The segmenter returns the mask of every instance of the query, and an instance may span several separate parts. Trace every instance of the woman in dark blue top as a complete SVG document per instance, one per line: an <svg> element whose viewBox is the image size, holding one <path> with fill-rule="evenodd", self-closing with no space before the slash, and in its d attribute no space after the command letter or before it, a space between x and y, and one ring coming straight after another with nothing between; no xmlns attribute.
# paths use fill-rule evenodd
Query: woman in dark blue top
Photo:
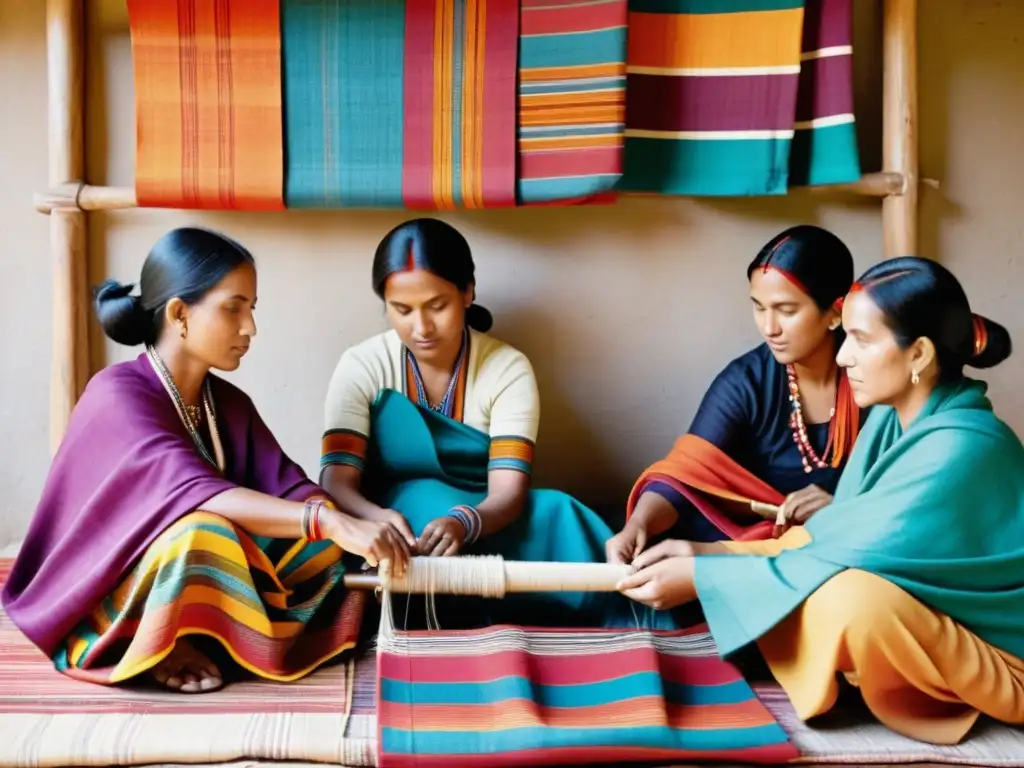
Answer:
<svg viewBox="0 0 1024 768"><path fill-rule="evenodd" d="M801 524L830 501L862 420L845 376L834 360L842 337L839 308L853 281L853 259L847 246L830 231L803 224L780 233L763 248L747 269L755 322L765 342L731 362L715 379L703 400L687 434L678 440L671 453L644 472L630 494L625 528L606 543L609 562L631 562L655 537L670 531L670 537L697 541L767 538L794 524Z"/></svg>

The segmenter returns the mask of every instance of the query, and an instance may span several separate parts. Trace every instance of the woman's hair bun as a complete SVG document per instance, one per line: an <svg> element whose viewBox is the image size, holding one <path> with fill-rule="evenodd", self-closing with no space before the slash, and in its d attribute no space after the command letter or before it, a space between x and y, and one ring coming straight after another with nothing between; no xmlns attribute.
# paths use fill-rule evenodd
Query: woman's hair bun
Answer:
<svg viewBox="0 0 1024 768"><path fill-rule="evenodd" d="M479 305L474 303L466 310L465 319L465 324L472 329L482 333L488 332L493 327L493 317L487 309Z"/></svg>
<svg viewBox="0 0 1024 768"><path fill-rule="evenodd" d="M975 352L967 363L971 367L979 369L991 368L1005 361L1012 354L1012 342L1009 332L1004 326L980 315L975 314Z"/></svg>
<svg viewBox="0 0 1024 768"><path fill-rule="evenodd" d="M128 346L133 346L154 341L155 328L152 314L146 311L142 306L140 297L131 295L134 285L121 283L108 279L95 289L95 309L98 320L105 334L115 342Z"/></svg>

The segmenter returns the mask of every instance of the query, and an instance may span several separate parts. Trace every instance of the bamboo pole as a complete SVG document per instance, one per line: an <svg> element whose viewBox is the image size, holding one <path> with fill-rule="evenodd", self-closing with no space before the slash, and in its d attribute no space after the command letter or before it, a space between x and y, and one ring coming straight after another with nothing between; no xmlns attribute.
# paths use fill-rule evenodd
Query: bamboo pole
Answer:
<svg viewBox="0 0 1024 768"><path fill-rule="evenodd" d="M48 191L34 195L34 206L39 212L48 213L59 208L74 208L85 211L136 209L137 205L135 190L130 187L106 187L76 184L57 184ZM899 193L904 187L903 177L899 173L887 172L867 173L858 181L847 184L817 186L809 188L816 192L840 192L869 197L882 197ZM649 196L644 194L623 193L624 196Z"/></svg>
<svg viewBox="0 0 1024 768"><path fill-rule="evenodd" d="M884 254L886 258L917 254L919 233L918 83L917 62L917 0L885 0L883 30L883 170L903 177L902 189L884 196L882 209Z"/></svg>
<svg viewBox="0 0 1024 768"><path fill-rule="evenodd" d="M87 247L85 214L74 204L54 207L50 227L53 292L53 328L50 419L51 449L55 451L63 437L73 408L88 378L87 271ZM76 185L84 176L84 11L82 0L47 0L48 104L49 134L49 177L51 189L69 184Z"/></svg>

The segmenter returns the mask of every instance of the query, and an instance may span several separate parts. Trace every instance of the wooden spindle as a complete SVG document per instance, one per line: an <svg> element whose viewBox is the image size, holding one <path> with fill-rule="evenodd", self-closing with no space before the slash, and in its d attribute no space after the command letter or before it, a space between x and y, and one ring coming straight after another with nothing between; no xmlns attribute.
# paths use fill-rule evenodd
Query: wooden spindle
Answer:
<svg viewBox="0 0 1024 768"><path fill-rule="evenodd" d="M53 330L50 421L51 449L55 451L63 437L72 411L88 378L88 328L87 243L85 214L75 204L53 208L51 215L50 230L53 291ZM82 0L47 0L48 104L49 134L49 179L51 188L78 184L84 176L84 10Z"/></svg>
<svg viewBox="0 0 1024 768"><path fill-rule="evenodd" d="M883 171L901 175L903 182L899 192L887 195L883 200L883 251L886 258L917 254L919 225L918 204L919 180L918 137L917 8L917 0L885 0L883 28Z"/></svg>

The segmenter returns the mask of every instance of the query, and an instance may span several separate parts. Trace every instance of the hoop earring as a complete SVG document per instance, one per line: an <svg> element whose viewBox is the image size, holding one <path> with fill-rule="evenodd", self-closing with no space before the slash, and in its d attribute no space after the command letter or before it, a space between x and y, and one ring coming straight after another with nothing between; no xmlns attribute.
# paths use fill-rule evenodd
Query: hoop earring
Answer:
<svg viewBox="0 0 1024 768"><path fill-rule="evenodd" d="M912 371L911 380L912 385L916 385L919 384L920 378L918 371L916 369Z"/></svg>

